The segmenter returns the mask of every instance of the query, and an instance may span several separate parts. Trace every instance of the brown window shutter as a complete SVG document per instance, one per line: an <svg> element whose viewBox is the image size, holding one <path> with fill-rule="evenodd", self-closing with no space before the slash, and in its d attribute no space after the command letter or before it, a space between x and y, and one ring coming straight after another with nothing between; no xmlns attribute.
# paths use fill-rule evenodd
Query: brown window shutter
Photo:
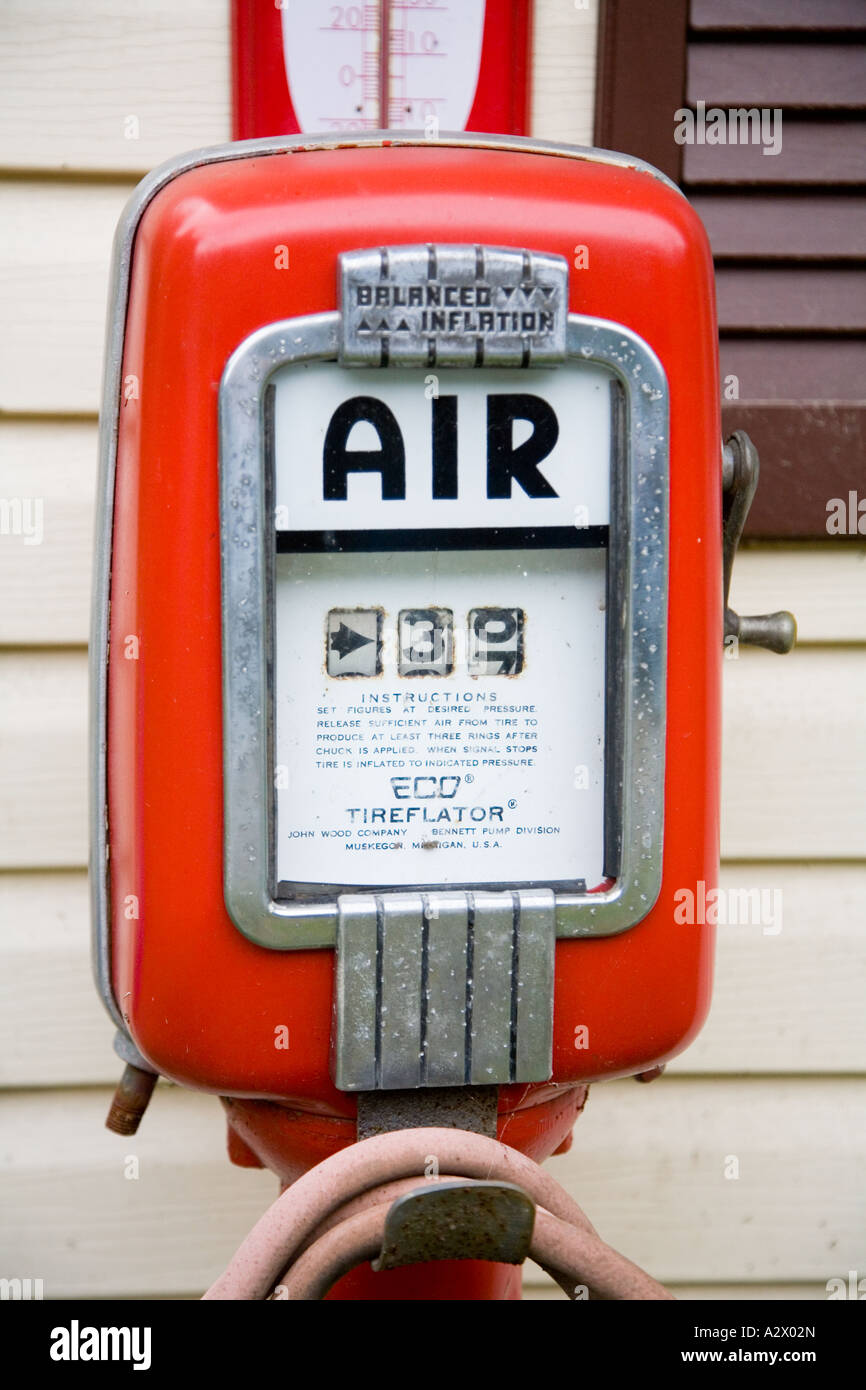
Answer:
<svg viewBox="0 0 866 1390"><path fill-rule="evenodd" d="M724 430L747 429L759 448L763 477L746 533L753 536L827 538L828 502L866 494L866 276L863 269L866 246L866 4L861 0L656 0L604 0L599 40L595 143L645 157L679 182L708 229L717 269ZM762 143L676 144L675 111L704 107L781 110L781 150L765 156Z"/></svg>

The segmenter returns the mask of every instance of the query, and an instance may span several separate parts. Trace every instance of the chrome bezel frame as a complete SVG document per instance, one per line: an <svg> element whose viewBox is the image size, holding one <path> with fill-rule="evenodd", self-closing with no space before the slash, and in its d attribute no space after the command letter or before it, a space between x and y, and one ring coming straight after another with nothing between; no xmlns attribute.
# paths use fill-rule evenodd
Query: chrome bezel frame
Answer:
<svg viewBox="0 0 866 1390"><path fill-rule="evenodd" d="M109 615L115 481L123 352L134 244L140 222L150 203L172 180L196 168L238 159L349 148L402 147L428 147L432 143L424 132L382 130L354 136L345 133L268 138L213 146L185 153L158 166L134 190L119 221L113 244L108 298L99 439L99 470L94 548L92 617L90 639L90 765L89 770L90 878L93 971L98 991L109 1014L122 1034L129 1034L114 996L111 977L108 859L107 756L107 686ZM632 170L661 183L679 197L684 197L676 184L650 164L627 154L528 138L442 131L434 142L437 146L532 153Z"/></svg>
<svg viewBox="0 0 866 1390"><path fill-rule="evenodd" d="M267 791L273 784L269 736L271 701L273 580L268 548L273 548L273 527L268 504L268 444L264 397L273 375L287 364L337 359L341 317L338 311L280 321L259 329L238 346L226 365L219 389L219 459L222 580L224 838L224 890L226 906L237 928L253 941L273 949L303 949L334 944L340 888L322 885L326 901L286 902L271 896L271 810ZM608 624L621 623L622 692L616 708L621 754L622 863L613 887L599 892L555 892L557 936L570 937L609 936L632 927L648 913L659 894L662 862L665 731L665 642L667 607L668 390L664 370L646 343L621 325L573 314L568 316L566 360L598 365L610 370L623 392L625 415L619 449L612 440L609 572L619 576L618 601L609 611ZM546 885L510 883L500 886L513 890ZM423 886L431 896L454 888ZM375 890L382 893L411 891L402 886ZM607 687L611 692L609 653Z"/></svg>

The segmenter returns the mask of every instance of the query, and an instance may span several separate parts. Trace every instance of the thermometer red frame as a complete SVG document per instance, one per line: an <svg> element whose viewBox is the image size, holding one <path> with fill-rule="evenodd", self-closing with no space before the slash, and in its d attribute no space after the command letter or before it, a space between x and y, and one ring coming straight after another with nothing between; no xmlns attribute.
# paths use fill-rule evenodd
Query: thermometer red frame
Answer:
<svg viewBox="0 0 866 1390"><path fill-rule="evenodd" d="M237 140L303 133L293 102L284 58L281 7L272 0L232 0L232 64L233 138ZM473 100L465 127L467 131L520 135L529 134L532 19L531 0L486 0L480 66ZM381 0L381 34L390 33L398 6L391 0ZM380 95L380 110L387 110L387 92ZM331 8L370 10L375 7L364 5ZM383 118L379 124L384 128L389 122Z"/></svg>

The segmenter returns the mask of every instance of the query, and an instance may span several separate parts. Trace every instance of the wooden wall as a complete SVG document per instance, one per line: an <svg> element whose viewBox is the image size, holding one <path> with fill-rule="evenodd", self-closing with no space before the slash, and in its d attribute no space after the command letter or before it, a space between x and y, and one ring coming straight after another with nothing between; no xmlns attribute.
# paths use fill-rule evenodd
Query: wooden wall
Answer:
<svg viewBox="0 0 866 1390"><path fill-rule="evenodd" d="M862 488L866 432L866 258L863 232L866 209L866 7L861 0L658 0L643 6L632 0L603 0L596 99L596 140L647 158L680 184L707 227L716 265L725 430L746 429L761 454L761 485L747 521L746 536L764 539L826 539L829 501ZM728 138L716 144L718 130L684 130L682 118L714 111L724 127L736 109L761 125L761 143Z"/></svg>
<svg viewBox="0 0 866 1390"><path fill-rule="evenodd" d="M195 1296L211 1280L274 1192L270 1175L229 1167L219 1103L161 1083L138 1137L120 1140L101 1127L119 1067L111 1048L112 1030L90 982L86 880L86 648L101 349L110 239L121 208L136 179L166 156L229 138L227 6L217 0L45 0L4 0L0 31L0 498L42 498L45 536L40 546L0 534L0 1088L0 1277L42 1277L48 1296ZM781 890L785 917L777 935L755 926L721 928L714 1010L700 1040L651 1087L624 1081L594 1088L570 1154L551 1163L607 1238L687 1298L825 1298L828 1278L866 1269L862 1176L866 1058L864 899L866 895L866 600L866 546L765 545L745 551L736 568L734 605L746 613L792 607L801 622L801 645L789 659L744 651L725 668L724 883ZM596 17L565 0L538 0L534 127L542 137L591 143ZM541 1275L528 1271L528 1296L554 1297Z"/></svg>

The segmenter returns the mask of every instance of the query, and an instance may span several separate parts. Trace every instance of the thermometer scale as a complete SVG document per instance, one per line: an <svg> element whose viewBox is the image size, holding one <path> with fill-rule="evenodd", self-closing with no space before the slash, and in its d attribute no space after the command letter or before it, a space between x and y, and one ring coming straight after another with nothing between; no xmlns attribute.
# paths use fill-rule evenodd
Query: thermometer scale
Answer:
<svg viewBox="0 0 866 1390"><path fill-rule="evenodd" d="M233 0L234 137L240 139L295 133L360 132L385 128L424 131L433 139L439 131L467 130L521 135L528 131L531 0L374 0L370 3L336 4L321 0Z"/></svg>

